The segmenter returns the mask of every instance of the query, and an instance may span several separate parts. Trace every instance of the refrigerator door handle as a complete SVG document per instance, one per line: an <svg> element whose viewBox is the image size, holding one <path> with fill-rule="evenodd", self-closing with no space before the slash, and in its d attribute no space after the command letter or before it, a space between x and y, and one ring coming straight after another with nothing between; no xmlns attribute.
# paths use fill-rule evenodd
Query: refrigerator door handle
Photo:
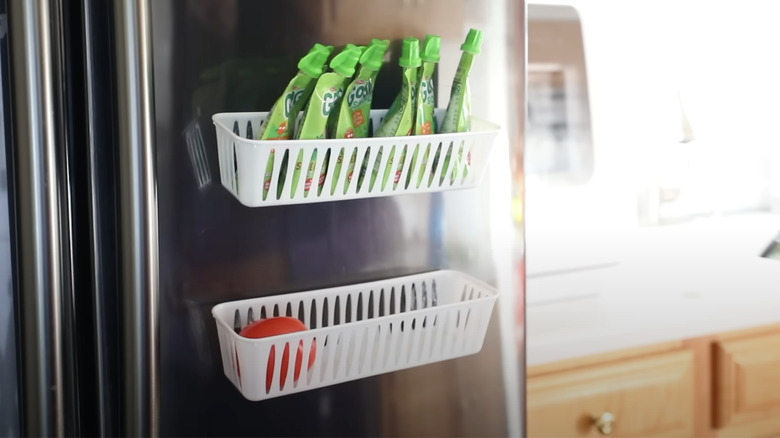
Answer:
<svg viewBox="0 0 780 438"><path fill-rule="evenodd" d="M120 265L122 316L121 329L123 351L120 355L124 368L124 423L122 435L133 436L155 436L159 434L158 336L158 237L154 117L151 21L149 0L122 0L114 3L114 22L117 75L119 189L120 193Z"/></svg>
<svg viewBox="0 0 780 438"><path fill-rule="evenodd" d="M66 360L70 357L63 348L65 337L72 333L65 327L67 306L63 302L65 295L71 293L68 199L63 198L67 187L68 167L59 157L67 141L63 124L62 45L62 5L60 1L13 0L8 3L10 17L9 21L13 107L13 140L11 149L15 179L12 226L15 230L18 306L20 321L21 390L22 434L28 436L63 436L67 429L78 430L73 423L75 407L66 402L74 390L67 380Z"/></svg>

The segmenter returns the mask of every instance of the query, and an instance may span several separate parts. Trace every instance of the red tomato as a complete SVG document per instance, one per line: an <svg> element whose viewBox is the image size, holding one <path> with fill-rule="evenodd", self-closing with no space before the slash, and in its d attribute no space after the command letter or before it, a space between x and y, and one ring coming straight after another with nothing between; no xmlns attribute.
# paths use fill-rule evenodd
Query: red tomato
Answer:
<svg viewBox="0 0 780 438"><path fill-rule="evenodd" d="M240 335L249 338L262 338L303 331L307 330L306 326L297 318L287 317L273 317L252 323L241 330ZM283 388L285 384L289 363L290 349L289 343L285 345L282 359L280 379L281 377L280 387ZM275 347L272 346L268 360L266 376L266 390L269 391L272 383L275 359ZM295 359L294 380L298 380L300 373L304 351L304 344L301 339L298 346L298 352ZM316 354L316 343L313 342L311 348L308 364L310 370L313 366Z"/></svg>
<svg viewBox="0 0 780 438"><path fill-rule="evenodd" d="M261 338L308 330L302 322L296 318L290 317L273 317L257 321L248 325L240 331L239 335L249 338Z"/></svg>

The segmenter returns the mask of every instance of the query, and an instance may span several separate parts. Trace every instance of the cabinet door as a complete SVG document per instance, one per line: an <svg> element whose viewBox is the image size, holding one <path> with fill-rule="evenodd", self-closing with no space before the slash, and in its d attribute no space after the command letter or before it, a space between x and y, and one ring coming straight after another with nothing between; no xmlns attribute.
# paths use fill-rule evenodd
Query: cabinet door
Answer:
<svg viewBox="0 0 780 438"><path fill-rule="evenodd" d="M694 425L694 352L685 350L576 369L529 378L527 390L528 418L528 436L533 437L576 437L599 436L608 430L601 431L595 424L595 420L608 412L614 420L612 436L626 437L675 436L692 436Z"/></svg>
<svg viewBox="0 0 780 438"><path fill-rule="evenodd" d="M721 428L728 427L752 435L762 435L780 432L780 332L746 338L717 342L715 350L715 362L716 384L715 398L716 402L716 425ZM747 425L751 427L738 427Z"/></svg>

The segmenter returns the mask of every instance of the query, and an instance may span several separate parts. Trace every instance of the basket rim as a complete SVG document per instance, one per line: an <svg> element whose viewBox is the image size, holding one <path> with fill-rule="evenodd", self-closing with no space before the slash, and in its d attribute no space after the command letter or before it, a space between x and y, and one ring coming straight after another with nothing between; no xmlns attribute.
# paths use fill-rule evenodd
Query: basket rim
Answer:
<svg viewBox="0 0 780 438"><path fill-rule="evenodd" d="M349 328L358 328L363 325L372 324L379 320L406 318L410 315L419 315L436 310L444 310L456 307L464 307L491 301L496 301L499 296L497 288L491 286L462 272L448 269L449 270L436 270L423 273L400 277L393 277L388 279L362 283L296 292L282 295L290 297L302 296L314 292L326 292L352 286L378 284L392 280L398 280L424 276L432 274L452 274L465 278L469 282L481 287L487 292L486 296L452 303L381 316L343 323L296 332L262 338L247 338L239 335L227 322L220 319L217 313L229 304L239 303L264 299L276 298L281 295L275 295L230 301L218 304L212 307L212 315L218 325L222 326L229 334L234 339L241 342L255 344L263 344L277 341L282 342L299 339L303 335L308 335L312 333L327 334Z"/></svg>
<svg viewBox="0 0 780 438"><path fill-rule="evenodd" d="M497 133L500 131L501 127L497 124L477 116L472 116L472 120L477 122L478 125L484 125L483 129L474 130L466 132L438 133L432 134L401 136L377 137L343 138L314 139L259 140L255 139L249 139L235 134L229 127L222 123L221 119L233 116L238 116L245 117L250 115L263 116L269 112L225 112L212 114L212 123L225 131L233 140L246 145L253 145L257 146L270 145L281 146L278 142L285 142L288 146L301 146L315 144L335 145L343 143L345 141L370 141L376 139L391 139L395 142L415 141L420 138L437 139L455 135L465 138ZM385 112L388 110L371 110ZM293 141L296 144L288 144Z"/></svg>

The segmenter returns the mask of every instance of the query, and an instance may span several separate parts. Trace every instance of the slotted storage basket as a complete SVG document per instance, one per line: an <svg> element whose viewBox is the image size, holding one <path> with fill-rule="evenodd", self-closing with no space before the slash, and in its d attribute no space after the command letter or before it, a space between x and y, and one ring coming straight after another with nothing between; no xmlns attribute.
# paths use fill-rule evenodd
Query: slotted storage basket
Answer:
<svg viewBox="0 0 780 438"><path fill-rule="evenodd" d="M244 205L254 207L318 202L448 190L474 187L484 174L492 144L500 128L495 124L472 117L472 132L396 137L380 137L316 140L255 140L248 138L259 131L267 113L219 113L212 117L216 126L221 182ZM387 110L371 110L371 126L378 126ZM292 181L298 158L302 151L299 182L293 187ZM439 127L446 110L437 109L435 114ZM354 173L349 177L350 161L354 161ZM314 168L311 179L306 180L309 168ZM359 176L362 167L366 170L362 182ZM341 160L340 172L336 172L336 163ZM283 173L282 164L286 154L287 159ZM376 178L371 177L376 167ZM272 158L271 168L266 168Z"/></svg>
<svg viewBox="0 0 780 438"><path fill-rule="evenodd" d="M497 295L496 289L456 271L444 270L361 284L224 303L213 307L212 313L216 321L224 370L227 377L247 399L255 401L286 395L389 372L476 353L481 350ZM251 321L274 316L295 316L308 327L306 331L253 340L236 334ZM287 364L286 374L282 374L283 363Z"/></svg>

